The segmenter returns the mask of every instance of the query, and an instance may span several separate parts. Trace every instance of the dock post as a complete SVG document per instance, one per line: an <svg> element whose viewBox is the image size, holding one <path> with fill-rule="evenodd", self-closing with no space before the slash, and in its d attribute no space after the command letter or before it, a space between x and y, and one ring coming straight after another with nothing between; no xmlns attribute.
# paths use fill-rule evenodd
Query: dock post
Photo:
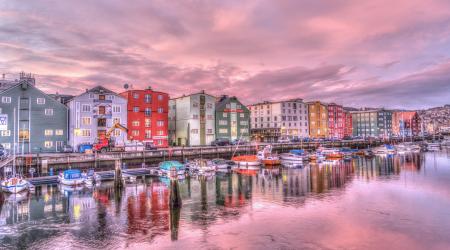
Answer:
<svg viewBox="0 0 450 250"><path fill-rule="evenodd" d="M122 172L122 160L120 159L116 159L115 162L115 172L114 181L114 185L116 189L121 188L123 187Z"/></svg>
<svg viewBox="0 0 450 250"><path fill-rule="evenodd" d="M171 209L181 208L182 204L182 202L180 194L178 180L176 179L171 179L170 182L171 189L170 190L170 197L169 204Z"/></svg>

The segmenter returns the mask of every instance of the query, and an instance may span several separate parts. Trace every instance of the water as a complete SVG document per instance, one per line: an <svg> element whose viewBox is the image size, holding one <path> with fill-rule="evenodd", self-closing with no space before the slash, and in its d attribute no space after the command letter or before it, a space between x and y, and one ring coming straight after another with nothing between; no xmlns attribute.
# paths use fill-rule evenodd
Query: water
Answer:
<svg viewBox="0 0 450 250"><path fill-rule="evenodd" d="M61 249L115 249L119 248L142 249L196 249L200 248L215 249L296 249L300 248L315 249L450 249L450 153L439 152L391 157L359 158L331 165L312 165L297 169L266 169L245 173L221 174L211 178L187 179L180 183L183 204L181 209L169 209L169 186L166 180L158 178L149 178L127 186L122 192L115 192L112 183L105 183L93 189L64 190L56 186L45 186L37 190L37 194L20 197L5 197L1 207L0 222L0 240L2 248Z"/></svg>

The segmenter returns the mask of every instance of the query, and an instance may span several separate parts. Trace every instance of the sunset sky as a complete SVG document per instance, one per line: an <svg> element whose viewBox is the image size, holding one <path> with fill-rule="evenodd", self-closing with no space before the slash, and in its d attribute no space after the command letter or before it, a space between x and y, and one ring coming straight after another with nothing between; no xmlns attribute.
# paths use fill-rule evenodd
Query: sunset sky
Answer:
<svg viewBox="0 0 450 250"><path fill-rule="evenodd" d="M450 0L427 0L365 1L361 0L305 1L296 0L258 1L214 1L188 0L178 1L156 0L127 1L119 0L87 1L16 1L0 0L0 73L6 73L6 78L16 78L20 71L35 73L37 80L37 86L50 93L78 94L85 89L98 85L120 92L124 83L132 84L135 89L151 85L154 89L167 92L173 97L205 89L208 93L236 95L246 104L267 100L276 100L298 97L307 100L320 100L358 107L363 106L397 108L425 108L450 103Z"/></svg>

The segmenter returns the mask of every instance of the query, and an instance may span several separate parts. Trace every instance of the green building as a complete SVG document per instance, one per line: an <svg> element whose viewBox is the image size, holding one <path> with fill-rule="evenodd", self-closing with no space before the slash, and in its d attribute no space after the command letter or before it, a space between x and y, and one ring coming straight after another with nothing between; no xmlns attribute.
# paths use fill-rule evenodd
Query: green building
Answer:
<svg viewBox="0 0 450 250"><path fill-rule="evenodd" d="M249 109L245 106L235 97L221 96L216 104L215 113L215 124L216 138L226 138L231 141L236 139L240 139L248 141L250 137L249 133L250 127L250 113Z"/></svg>
<svg viewBox="0 0 450 250"><path fill-rule="evenodd" d="M354 136L359 136L365 138L370 137L389 138L392 134L392 112L384 109L380 109L376 110L372 110L352 111L353 133Z"/></svg>
<svg viewBox="0 0 450 250"><path fill-rule="evenodd" d="M68 116L68 108L64 105L50 96L44 93L35 87L33 78L27 79L23 78L14 85L0 92L0 144L12 154L15 150L16 154L21 154L45 152L60 152L67 142Z"/></svg>

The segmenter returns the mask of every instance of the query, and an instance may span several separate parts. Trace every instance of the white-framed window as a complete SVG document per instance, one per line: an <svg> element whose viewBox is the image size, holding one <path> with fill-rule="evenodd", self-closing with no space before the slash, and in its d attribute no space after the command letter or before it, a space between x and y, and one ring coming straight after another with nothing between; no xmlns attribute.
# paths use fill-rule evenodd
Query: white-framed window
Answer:
<svg viewBox="0 0 450 250"><path fill-rule="evenodd" d="M136 127L140 126L140 122L138 120L134 120L133 122L132 120L132 126Z"/></svg>
<svg viewBox="0 0 450 250"><path fill-rule="evenodd" d="M157 121L157 126L160 127L164 126L164 121L160 120Z"/></svg>
<svg viewBox="0 0 450 250"><path fill-rule="evenodd" d="M164 135L164 131L162 130L158 130L157 134L161 136Z"/></svg>
<svg viewBox="0 0 450 250"><path fill-rule="evenodd" d="M44 103L45 105L45 98L37 98L37 104L43 105Z"/></svg>
<svg viewBox="0 0 450 250"><path fill-rule="evenodd" d="M44 147L47 148L52 148L53 146L53 141L45 141L44 143Z"/></svg>
<svg viewBox="0 0 450 250"><path fill-rule="evenodd" d="M113 113L120 113L121 111L121 107L118 105L113 105L112 110Z"/></svg>
<svg viewBox="0 0 450 250"><path fill-rule="evenodd" d="M152 134L151 130L145 130L145 137L146 139L150 139Z"/></svg>
<svg viewBox="0 0 450 250"><path fill-rule="evenodd" d="M45 109L45 115L49 116L53 116L53 109Z"/></svg>
<svg viewBox="0 0 450 250"><path fill-rule="evenodd" d="M242 108L240 104L237 104L236 107L236 109L241 109Z"/></svg>
<svg viewBox="0 0 450 250"><path fill-rule="evenodd" d="M2 103L11 103L11 97L9 97L3 96L2 99Z"/></svg>
<svg viewBox="0 0 450 250"><path fill-rule="evenodd" d="M133 112L139 112L139 108L140 107L137 106L133 107Z"/></svg>
<svg viewBox="0 0 450 250"><path fill-rule="evenodd" d="M90 137L91 135L91 130L89 129L82 129L81 132L81 136L84 137Z"/></svg>
<svg viewBox="0 0 450 250"><path fill-rule="evenodd" d="M244 118L245 116L245 114L244 113L240 113L240 118Z"/></svg>
<svg viewBox="0 0 450 250"><path fill-rule="evenodd" d="M133 98L136 99L140 98L139 97L139 94L136 92L133 93Z"/></svg>
<svg viewBox="0 0 450 250"><path fill-rule="evenodd" d="M107 98L109 100L114 100L115 98L115 96L113 95L108 95Z"/></svg>
<svg viewBox="0 0 450 250"><path fill-rule="evenodd" d="M132 136L139 136L139 130L132 130Z"/></svg>
<svg viewBox="0 0 450 250"><path fill-rule="evenodd" d="M157 142L159 146L163 145L163 141L161 140L157 140Z"/></svg>
<svg viewBox="0 0 450 250"><path fill-rule="evenodd" d="M158 95L158 100L161 101L163 100L163 95Z"/></svg>
<svg viewBox="0 0 450 250"><path fill-rule="evenodd" d="M114 130L113 135L115 137L119 137L121 135L121 131L119 130Z"/></svg>
<svg viewBox="0 0 450 250"><path fill-rule="evenodd" d="M199 104L197 102L193 102L193 107L198 107Z"/></svg>
<svg viewBox="0 0 450 250"><path fill-rule="evenodd" d="M226 128L220 128L219 131L219 133L223 134L227 134L228 133L228 129Z"/></svg>
<svg viewBox="0 0 450 250"><path fill-rule="evenodd" d="M165 110L161 107L158 108L158 113L163 113L164 111Z"/></svg>
<svg viewBox="0 0 450 250"><path fill-rule="evenodd" d="M144 99L144 100L146 103L150 103L152 99L151 96L151 94L145 94Z"/></svg>
<svg viewBox="0 0 450 250"><path fill-rule="evenodd" d="M47 136L53 136L53 130L49 129L45 129L47 130L44 130L44 135Z"/></svg>
<svg viewBox="0 0 450 250"><path fill-rule="evenodd" d="M119 123L120 125L121 122L120 117L114 117L113 120L113 124Z"/></svg>
<svg viewBox="0 0 450 250"><path fill-rule="evenodd" d="M240 125L248 125L248 121L240 121Z"/></svg>
<svg viewBox="0 0 450 250"><path fill-rule="evenodd" d="M64 131L61 129L57 129L59 130L55 130L55 135L60 136L64 134Z"/></svg>
<svg viewBox="0 0 450 250"><path fill-rule="evenodd" d="M1 131L1 136L3 137L10 136L11 135L11 131L9 130L3 130L5 131Z"/></svg>
<svg viewBox="0 0 450 250"><path fill-rule="evenodd" d="M151 127L151 119L145 119L145 127Z"/></svg>
<svg viewBox="0 0 450 250"><path fill-rule="evenodd" d="M82 117L81 120L82 125L91 125L91 117Z"/></svg>
<svg viewBox="0 0 450 250"><path fill-rule="evenodd" d="M228 125L228 121L226 120L219 120L219 125Z"/></svg>
<svg viewBox="0 0 450 250"><path fill-rule="evenodd" d="M212 108L213 106L213 104L211 103L207 103L207 108Z"/></svg>
<svg viewBox="0 0 450 250"><path fill-rule="evenodd" d="M224 118L228 117L228 113L225 113L224 111L223 116Z"/></svg>
<svg viewBox="0 0 450 250"><path fill-rule="evenodd" d="M212 134L213 132L213 130L211 129L207 129L207 134Z"/></svg>
<svg viewBox="0 0 450 250"><path fill-rule="evenodd" d="M11 143L2 143L3 147L6 149L11 149Z"/></svg>
<svg viewBox="0 0 450 250"><path fill-rule="evenodd" d="M92 93L90 93L89 96L90 99L94 99L95 97L96 96Z"/></svg>
<svg viewBox="0 0 450 250"><path fill-rule="evenodd" d="M89 104L82 104L82 112L90 112L91 110L91 105Z"/></svg>
<svg viewBox="0 0 450 250"><path fill-rule="evenodd" d="M197 129L191 129L191 134L198 134L199 130Z"/></svg>
<svg viewBox="0 0 450 250"><path fill-rule="evenodd" d="M248 129L246 128L241 128L240 131L243 135L243 133L248 133Z"/></svg>

